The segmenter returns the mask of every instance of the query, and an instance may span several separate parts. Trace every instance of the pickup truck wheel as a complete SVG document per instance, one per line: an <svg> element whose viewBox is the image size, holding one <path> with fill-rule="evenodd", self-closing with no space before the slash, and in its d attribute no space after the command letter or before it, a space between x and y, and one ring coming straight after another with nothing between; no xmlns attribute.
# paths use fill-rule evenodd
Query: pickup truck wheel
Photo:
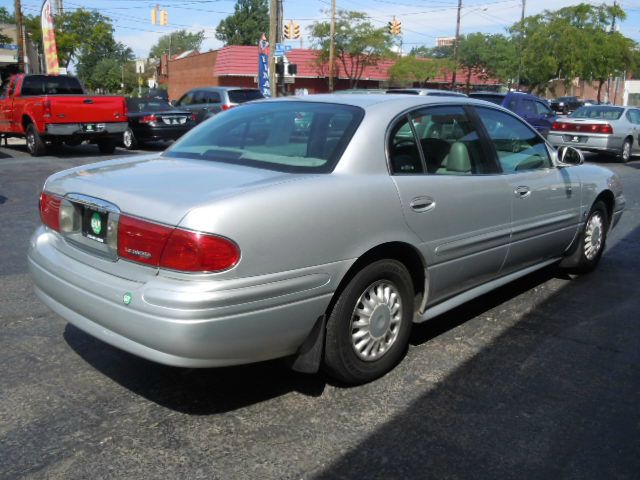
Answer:
<svg viewBox="0 0 640 480"><path fill-rule="evenodd" d="M98 148L101 153L106 154L111 154L115 151L116 145L114 140L110 139L104 139L97 141Z"/></svg>
<svg viewBox="0 0 640 480"><path fill-rule="evenodd" d="M40 136L34 124L29 124L27 127L25 132L27 149L30 154L35 157L44 155L46 152L46 145Z"/></svg>
<svg viewBox="0 0 640 480"><path fill-rule="evenodd" d="M358 272L339 295L327 321L323 366L327 373L342 382L352 385L365 383L380 377L392 369L400 360L406 351L413 318L413 299L414 291L411 276L403 264L395 260L385 259L370 264Z"/></svg>
<svg viewBox="0 0 640 480"><path fill-rule="evenodd" d="M138 143L136 139L134 134L131 129L127 129L123 134L123 144L126 149L129 150L135 149L137 147Z"/></svg>

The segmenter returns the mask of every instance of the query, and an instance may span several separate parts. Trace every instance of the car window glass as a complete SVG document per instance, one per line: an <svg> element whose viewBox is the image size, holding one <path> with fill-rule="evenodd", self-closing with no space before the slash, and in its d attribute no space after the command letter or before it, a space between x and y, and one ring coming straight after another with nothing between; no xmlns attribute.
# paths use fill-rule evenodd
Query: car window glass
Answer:
<svg viewBox="0 0 640 480"><path fill-rule="evenodd" d="M178 105L183 106L188 106L192 104L193 102L193 92L190 92L186 94L178 101Z"/></svg>
<svg viewBox="0 0 640 480"><path fill-rule="evenodd" d="M544 103L536 101L535 105L538 115L547 115L552 113L551 111Z"/></svg>
<svg viewBox="0 0 640 480"><path fill-rule="evenodd" d="M526 99L522 101L523 107L523 114L526 116L534 116L538 113L537 112L534 102Z"/></svg>
<svg viewBox="0 0 640 480"><path fill-rule="evenodd" d="M255 89L243 89L241 90L232 90L228 91L229 99L231 103L244 103L250 101L265 98L260 91Z"/></svg>
<svg viewBox="0 0 640 480"><path fill-rule="evenodd" d="M221 101L220 94L217 92L203 92L203 103L220 103Z"/></svg>
<svg viewBox="0 0 640 480"><path fill-rule="evenodd" d="M502 170L506 173L511 173L552 167L551 159L544 140L533 130L521 121L513 116L500 111L478 107L477 111L480 118L487 131L492 142L495 147Z"/></svg>
<svg viewBox="0 0 640 480"><path fill-rule="evenodd" d="M23 83L20 94L23 96L38 95L42 95L44 90L44 78L41 76L28 76L24 78Z"/></svg>
<svg viewBox="0 0 640 480"><path fill-rule="evenodd" d="M206 92L202 91L197 91L194 93L193 100L193 104L204 104L205 102L205 98Z"/></svg>
<svg viewBox="0 0 640 480"><path fill-rule="evenodd" d="M630 109L627 114L627 117L631 123L638 124L640 124L640 111L635 109Z"/></svg>
<svg viewBox="0 0 640 480"><path fill-rule="evenodd" d="M189 158L236 164L296 173L316 172L325 173L331 170L346 147L364 114L361 108L343 105L293 101L277 104L263 104L257 103L230 110L223 115L216 115L203 126L172 146L165 154L170 157Z"/></svg>
<svg viewBox="0 0 640 480"><path fill-rule="evenodd" d="M393 129L390 136L389 145L389 156L390 166L392 174L420 174L424 173L424 169L415 137L411 127L411 119L407 116L402 119Z"/></svg>
<svg viewBox="0 0 640 480"><path fill-rule="evenodd" d="M466 175L490 173L494 170L483 154L480 138L474 125L463 108L458 106L444 106L420 109L411 114L411 118L424 155L428 173L440 175Z"/></svg>

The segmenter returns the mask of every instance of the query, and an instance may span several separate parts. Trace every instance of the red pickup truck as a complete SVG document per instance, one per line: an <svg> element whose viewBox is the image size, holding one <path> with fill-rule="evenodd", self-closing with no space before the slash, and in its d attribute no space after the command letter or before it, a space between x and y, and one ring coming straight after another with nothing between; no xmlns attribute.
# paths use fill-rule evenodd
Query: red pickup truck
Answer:
<svg viewBox="0 0 640 480"><path fill-rule="evenodd" d="M113 153L117 142L128 127L128 122L125 98L118 96L90 96L86 94L78 79L68 76L31 75L19 74L10 78L0 93L0 134L6 137L25 137L28 151L33 157L45 154L48 143L52 145L59 145L63 142L68 145L78 145L86 140L97 144L101 153Z"/></svg>

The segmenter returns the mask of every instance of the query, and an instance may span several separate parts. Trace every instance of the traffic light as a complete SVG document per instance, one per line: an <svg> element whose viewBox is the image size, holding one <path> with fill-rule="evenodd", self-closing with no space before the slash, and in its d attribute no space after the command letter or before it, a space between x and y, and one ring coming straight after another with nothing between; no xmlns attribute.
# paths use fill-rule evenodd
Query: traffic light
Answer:
<svg viewBox="0 0 640 480"><path fill-rule="evenodd" d="M168 25L168 11L166 10L161 10L160 13L160 20L159 24L164 26Z"/></svg>
<svg viewBox="0 0 640 480"><path fill-rule="evenodd" d="M158 24L157 23L157 14L158 12L157 7L153 7L151 11L151 23L154 25Z"/></svg>
<svg viewBox="0 0 640 480"><path fill-rule="evenodd" d="M292 21L290 21L283 26L283 35L285 39L296 39L300 38L301 33L301 29L299 24Z"/></svg>
<svg viewBox="0 0 640 480"><path fill-rule="evenodd" d="M401 22L397 20L394 16L392 20L393 21L388 22L388 32L393 36L397 36L401 35L402 31Z"/></svg>

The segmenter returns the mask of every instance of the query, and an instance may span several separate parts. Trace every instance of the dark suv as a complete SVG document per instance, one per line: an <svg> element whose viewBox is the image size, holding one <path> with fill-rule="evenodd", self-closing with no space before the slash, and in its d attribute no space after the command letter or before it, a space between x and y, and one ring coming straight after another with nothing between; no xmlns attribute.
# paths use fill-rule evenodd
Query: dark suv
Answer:
<svg viewBox="0 0 640 480"><path fill-rule="evenodd" d="M224 111L243 103L264 98L260 90L240 87L200 87L188 91L174 104L178 109L187 110L196 115L196 122L199 123L222 111Z"/></svg>
<svg viewBox="0 0 640 480"><path fill-rule="evenodd" d="M563 96L551 101L550 105L553 110L559 113L568 114L576 110L580 107L585 103L575 96Z"/></svg>
<svg viewBox="0 0 640 480"><path fill-rule="evenodd" d="M501 93L493 92L471 92L468 97L489 101L502 106L512 111L524 119L545 137L547 136L553 123L557 117L555 113L548 107L545 101L540 98L530 94L518 92Z"/></svg>

